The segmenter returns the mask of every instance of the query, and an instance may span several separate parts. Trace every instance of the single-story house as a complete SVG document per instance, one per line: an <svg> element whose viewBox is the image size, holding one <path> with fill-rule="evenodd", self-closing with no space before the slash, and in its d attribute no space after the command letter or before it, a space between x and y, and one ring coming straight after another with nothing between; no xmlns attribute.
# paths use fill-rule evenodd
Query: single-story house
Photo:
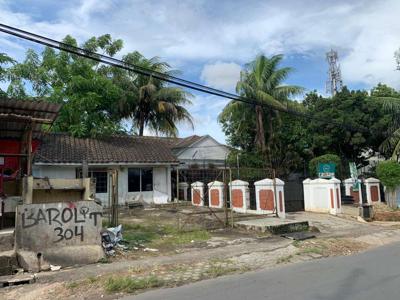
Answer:
<svg viewBox="0 0 400 300"><path fill-rule="evenodd" d="M96 197L100 199L104 206L108 205L109 198L110 182L107 170L118 169L118 188L119 204L132 200L144 200L145 202L164 203L171 200L171 170L173 166L178 166L179 162L172 152L171 148L166 146L165 142L156 137L140 137L119 135L99 138L77 138L64 133L51 133L44 136L35 154L33 166L33 176L41 178L78 178L82 176L83 161L88 165L89 176L96 178Z"/></svg>
<svg viewBox="0 0 400 300"><path fill-rule="evenodd" d="M120 204L136 200L142 200L149 203L165 203L172 200L172 190L171 171L179 167L181 169L196 165L201 168L207 168L211 166L220 167L224 166L225 159L229 151L228 147L219 143L208 135L202 136L193 135L186 138L145 137L121 135L93 138L77 138L65 133L49 133L43 137L34 157L33 168L33 176L40 178L78 178L82 176L82 170L84 162L88 166L89 176L96 179L96 197L101 200L104 206L108 206L110 185L109 170L118 169L118 195Z"/></svg>

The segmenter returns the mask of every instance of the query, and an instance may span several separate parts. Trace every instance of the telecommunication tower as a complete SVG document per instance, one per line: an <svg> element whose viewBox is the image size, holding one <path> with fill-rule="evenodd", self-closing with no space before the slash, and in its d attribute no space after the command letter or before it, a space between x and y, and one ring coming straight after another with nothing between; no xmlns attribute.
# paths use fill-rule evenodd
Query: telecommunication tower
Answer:
<svg viewBox="0 0 400 300"><path fill-rule="evenodd" d="M328 79L326 83L326 92L331 94L333 96L342 89L343 82L341 76L340 66L338 62L338 56L337 52L332 49L326 54L326 59L329 65L328 75Z"/></svg>

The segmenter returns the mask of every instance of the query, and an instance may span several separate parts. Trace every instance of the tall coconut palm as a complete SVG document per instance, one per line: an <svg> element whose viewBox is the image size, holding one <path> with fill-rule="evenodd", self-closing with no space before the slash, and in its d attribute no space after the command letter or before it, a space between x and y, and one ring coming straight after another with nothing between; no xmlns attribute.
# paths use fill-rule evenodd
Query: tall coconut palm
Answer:
<svg viewBox="0 0 400 300"><path fill-rule="evenodd" d="M191 104L190 98L191 94L180 88L168 86L165 82L155 78L128 72L130 73L117 74L115 78L126 92L124 97L119 104L119 112L121 116L132 120L132 127L138 131L138 135L143 136L146 127L155 132L164 134L168 136L176 136L178 132L177 123L185 121L193 126L192 118L189 112L184 106ZM138 52L133 52L125 56L123 60L128 63L167 75L174 75L176 71L171 70L170 66L165 62L160 61L158 57L147 59Z"/></svg>
<svg viewBox="0 0 400 300"><path fill-rule="evenodd" d="M283 56L281 55L276 55L269 58L264 55L258 55L255 60L246 65L244 70L241 73L239 82L237 84L236 90L240 95L250 99L254 99L259 104L255 104L256 124L256 132L255 143L259 150L264 154L270 153L271 147L274 137L274 132L273 119L279 119L278 112L272 108L264 109L263 104L271 105L280 108L287 108L290 102L289 97L300 93L304 90L301 87L292 85L284 85L283 82L294 69L288 67L278 68ZM264 124L264 118L266 112L268 119L268 139L266 140Z"/></svg>

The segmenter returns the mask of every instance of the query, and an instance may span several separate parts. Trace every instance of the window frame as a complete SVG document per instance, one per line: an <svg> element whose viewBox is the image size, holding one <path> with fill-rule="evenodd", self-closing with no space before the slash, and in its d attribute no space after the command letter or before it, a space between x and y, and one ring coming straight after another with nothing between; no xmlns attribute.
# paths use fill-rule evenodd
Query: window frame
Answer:
<svg viewBox="0 0 400 300"><path fill-rule="evenodd" d="M128 168L128 176L127 180L128 186L128 193L136 193L149 192L153 192L154 190L154 168L152 167L132 167ZM130 187L129 182L130 184L129 176L130 170L139 170L139 190L131 190ZM150 171L151 171L151 189L149 190L145 189L143 186L143 170Z"/></svg>
<svg viewBox="0 0 400 300"><path fill-rule="evenodd" d="M88 177L90 178L94 178L96 179L96 183L95 188L96 193L101 194L107 194L109 189L108 185L109 179L108 180L109 175L108 171L104 169L89 169L88 172ZM105 176L106 180L105 185L101 191L98 191L98 183L97 178L93 176L93 173L105 173ZM77 168L76 174L76 178L82 178L82 170L81 168Z"/></svg>

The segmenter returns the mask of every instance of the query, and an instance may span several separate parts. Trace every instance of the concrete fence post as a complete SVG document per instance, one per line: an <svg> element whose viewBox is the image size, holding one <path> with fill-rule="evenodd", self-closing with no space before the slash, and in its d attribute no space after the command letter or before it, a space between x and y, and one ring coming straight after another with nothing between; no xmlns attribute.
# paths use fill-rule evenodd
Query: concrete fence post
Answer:
<svg viewBox="0 0 400 300"><path fill-rule="evenodd" d="M303 181L304 195L305 211L324 212L329 213L335 215L341 212L341 196L340 185L341 181L335 178L327 180L328 179L317 179L313 180L307 179Z"/></svg>
<svg viewBox="0 0 400 300"><path fill-rule="evenodd" d="M204 206L204 183L198 181L191 184L191 193L192 205L197 206Z"/></svg>
<svg viewBox="0 0 400 300"><path fill-rule="evenodd" d="M285 218L284 188L284 182L276 177L275 182L276 182L277 204L277 209L275 206L274 184L274 180L266 178L266 179L261 180L254 183L255 187L256 201L256 206L257 212L262 213L274 213L276 209L278 217Z"/></svg>
<svg viewBox="0 0 400 300"><path fill-rule="evenodd" d="M366 179L365 182L366 189L367 199L368 204L373 204L380 203L381 201L380 186L380 182L378 179L374 178L371 177L371 178Z"/></svg>
<svg viewBox="0 0 400 300"><path fill-rule="evenodd" d="M224 204L224 183L219 181L215 181L208 183L209 207L216 208L223 208Z"/></svg>
<svg viewBox="0 0 400 300"><path fill-rule="evenodd" d="M229 183L229 184L231 195L232 195L231 200L231 206L232 210L237 212L244 213L250 208L250 202L249 187L249 183L245 181L239 180L235 180Z"/></svg>

